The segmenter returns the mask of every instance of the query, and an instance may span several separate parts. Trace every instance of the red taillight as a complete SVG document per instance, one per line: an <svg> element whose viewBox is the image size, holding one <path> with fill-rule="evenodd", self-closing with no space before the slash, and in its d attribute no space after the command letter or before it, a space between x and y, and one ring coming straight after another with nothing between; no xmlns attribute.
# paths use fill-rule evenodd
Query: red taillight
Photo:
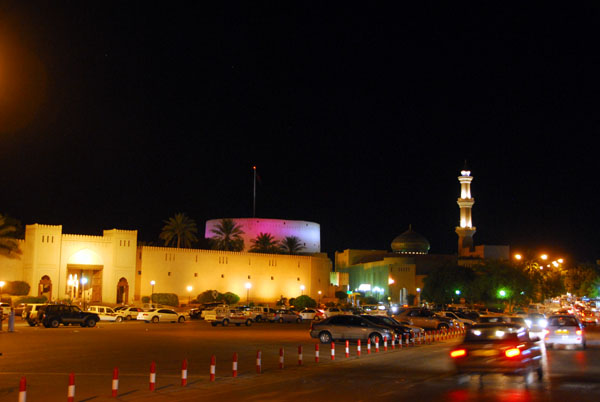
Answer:
<svg viewBox="0 0 600 402"><path fill-rule="evenodd" d="M453 358L463 357L466 356L466 350L464 349L458 349L450 352L450 356Z"/></svg>
<svg viewBox="0 0 600 402"><path fill-rule="evenodd" d="M509 358L513 357L518 356L521 354L521 350L518 348L510 348L512 349L507 349L505 352L505 356Z"/></svg>

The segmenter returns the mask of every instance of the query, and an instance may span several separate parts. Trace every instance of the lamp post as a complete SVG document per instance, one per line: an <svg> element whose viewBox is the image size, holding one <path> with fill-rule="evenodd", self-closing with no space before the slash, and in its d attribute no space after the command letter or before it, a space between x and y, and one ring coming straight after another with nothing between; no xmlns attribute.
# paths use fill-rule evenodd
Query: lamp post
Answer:
<svg viewBox="0 0 600 402"><path fill-rule="evenodd" d="M0 303L2 302L2 298L3 288L5 286L6 282L4 281L0 281Z"/></svg>
<svg viewBox="0 0 600 402"><path fill-rule="evenodd" d="M151 287L151 298L150 303L151 301L151 307L154 307L154 302L153 297L154 291L154 287L156 283L154 280L152 280L150 281Z"/></svg>
<svg viewBox="0 0 600 402"><path fill-rule="evenodd" d="M247 298L246 303L248 306L249 300L249 291L252 286L253 285L249 282L248 281L245 285L245 287L247 291Z"/></svg>
<svg viewBox="0 0 600 402"><path fill-rule="evenodd" d="M305 289L305 286L304 285L300 285L301 294L302 296Z"/></svg>
<svg viewBox="0 0 600 402"><path fill-rule="evenodd" d="M188 305L192 304L191 303L191 293L193 289L193 287L191 286L187 286L188 296Z"/></svg>
<svg viewBox="0 0 600 402"><path fill-rule="evenodd" d="M318 302L320 306L321 300L321 296L322 292L320 289L318 292Z"/></svg>

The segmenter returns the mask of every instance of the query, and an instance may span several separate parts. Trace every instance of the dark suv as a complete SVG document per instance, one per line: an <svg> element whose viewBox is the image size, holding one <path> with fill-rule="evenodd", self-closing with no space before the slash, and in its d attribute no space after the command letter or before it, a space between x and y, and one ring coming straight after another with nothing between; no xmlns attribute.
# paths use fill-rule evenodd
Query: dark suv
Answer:
<svg viewBox="0 0 600 402"><path fill-rule="evenodd" d="M38 320L47 328L56 328L61 324L65 325L78 324L83 327L94 327L99 320L100 320L98 315L94 313L82 311L78 306L70 305L47 305L42 308L38 314Z"/></svg>

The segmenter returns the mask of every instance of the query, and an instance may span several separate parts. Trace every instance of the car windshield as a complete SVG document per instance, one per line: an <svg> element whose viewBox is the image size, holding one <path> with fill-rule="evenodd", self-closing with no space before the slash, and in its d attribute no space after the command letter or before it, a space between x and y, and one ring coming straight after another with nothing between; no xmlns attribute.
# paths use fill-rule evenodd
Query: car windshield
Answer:
<svg viewBox="0 0 600 402"><path fill-rule="evenodd" d="M577 320L573 317L551 317L549 320L548 325L551 326L578 326L578 324Z"/></svg>

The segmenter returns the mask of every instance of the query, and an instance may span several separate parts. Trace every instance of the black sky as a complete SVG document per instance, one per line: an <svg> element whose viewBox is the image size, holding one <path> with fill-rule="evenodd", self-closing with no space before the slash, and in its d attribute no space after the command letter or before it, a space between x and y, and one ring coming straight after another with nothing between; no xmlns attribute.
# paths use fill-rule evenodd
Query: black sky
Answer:
<svg viewBox="0 0 600 402"><path fill-rule="evenodd" d="M320 222L323 248L327 253L348 248L384 249L409 225L429 239L434 253L456 253L459 185L456 178L466 158L473 173L475 240L477 244L508 244L515 249L545 250L592 261L600 256L600 241L597 180L599 87L598 32L599 5L540 8L532 5L431 3L410 8L394 3L252 2L205 3L93 2L28 3L11 0L0 5L0 139L0 210L26 223L62 224L66 233L99 234L106 228L139 229L140 240L156 240L164 219L183 211L203 226L205 219L252 216L252 165L256 165L263 182L258 191L257 216Z"/></svg>

